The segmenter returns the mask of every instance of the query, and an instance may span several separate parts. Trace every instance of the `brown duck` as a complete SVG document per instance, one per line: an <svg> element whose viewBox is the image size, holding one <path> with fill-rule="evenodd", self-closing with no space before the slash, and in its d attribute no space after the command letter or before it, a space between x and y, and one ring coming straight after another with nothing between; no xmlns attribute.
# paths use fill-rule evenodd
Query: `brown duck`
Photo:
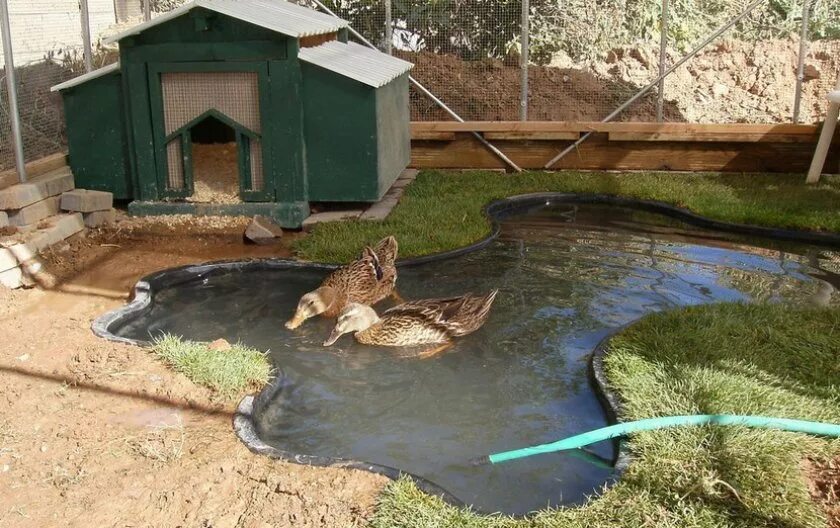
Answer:
<svg viewBox="0 0 840 528"><path fill-rule="evenodd" d="M395 262L398 251L398 245L394 236L388 236L372 248L365 247L360 258L332 272L317 289L302 296L293 317L286 324L287 328L294 329L300 326L305 320L315 316L336 317L349 303L358 303L373 305L389 296L399 299L394 290L397 277Z"/></svg>
<svg viewBox="0 0 840 528"><path fill-rule="evenodd" d="M486 295L481 296L469 294L458 297L412 301L401 304L384 312L381 319L373 308L356 303L350 304L339 315L337 323L328 339L324 342L325 346L332 345L341 335L352 332L359 343L371 345L388 346L411 346L427 344L440 345L422 352L419 356L428 357L441 352L451 346L453 338L467 335L479 329L485 322L498 291L494 290Z"/></svg>

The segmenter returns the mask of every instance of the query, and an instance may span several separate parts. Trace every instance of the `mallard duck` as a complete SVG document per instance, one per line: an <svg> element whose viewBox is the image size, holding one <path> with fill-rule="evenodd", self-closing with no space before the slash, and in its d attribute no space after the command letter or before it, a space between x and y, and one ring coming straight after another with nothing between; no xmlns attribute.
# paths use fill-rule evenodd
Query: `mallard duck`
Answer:
<svg viewBox="0 0 840 528"><path fill-rule="evenodd" d="M397 275L395 264L398 251L398 243L392 235L380 241L374 248L365 247L360 258L332 272L321 284L319 288L302 296L293 317L284 325L290 329L298 328L305 320L318 315L335 318L349 303L358 303L373 305L392 294L399 299L394 291Z"/></svg>
<svg viewBox="0 0 840 528"><path fill-rule="evenodd" d="M469 334L480 328L485 322L498 291L494 290L483 296L470 294L449 298L420 300L403 303L384 312L381 319L372 307L352 302L339 315L337 324L323 346L331 346L341 335L353 332L356 340L363 344L385 346L411 346L427 344L442 345L428 350L419 355L426 357L439 353L451 346L453 338Z"/></svg>

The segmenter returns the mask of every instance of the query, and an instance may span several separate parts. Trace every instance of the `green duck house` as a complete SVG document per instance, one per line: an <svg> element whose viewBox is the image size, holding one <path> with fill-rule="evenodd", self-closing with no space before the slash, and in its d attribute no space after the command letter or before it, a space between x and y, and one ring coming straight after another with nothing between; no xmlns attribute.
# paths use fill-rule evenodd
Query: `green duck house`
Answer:
<svg viewBox="0 0 840 528"><path fill-rule="evenodd" d="M120 61L53 87L63 97L71 167L78 187L112 192L117 199L129 200L130 214L261 214L271 216L284 227L297 228L310 213L309 202L378 202L410 161L408 73L413 64L347 40L347 21L279 0L196 0L108 39L119 43Z"/></svg>

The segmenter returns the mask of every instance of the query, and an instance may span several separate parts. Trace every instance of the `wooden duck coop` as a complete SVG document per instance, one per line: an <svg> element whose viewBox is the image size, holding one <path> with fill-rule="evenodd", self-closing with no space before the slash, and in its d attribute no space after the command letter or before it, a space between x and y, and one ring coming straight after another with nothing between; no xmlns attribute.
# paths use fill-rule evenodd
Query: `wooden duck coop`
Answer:
<svg viewBox="0 0 840 528"><path fill-rule="evenodd" d="M63 95L69 147L69 161L79 187L112 191L117 199L131 200L128 210L134 214L267 214L286 227L298 227L309 214L311 202L374 202L380 199L410 162L408 74L412 64L372 49L348 41L346 21L280 0L196 0L108 39L120 45L119 62L53 87Z"/></svg>

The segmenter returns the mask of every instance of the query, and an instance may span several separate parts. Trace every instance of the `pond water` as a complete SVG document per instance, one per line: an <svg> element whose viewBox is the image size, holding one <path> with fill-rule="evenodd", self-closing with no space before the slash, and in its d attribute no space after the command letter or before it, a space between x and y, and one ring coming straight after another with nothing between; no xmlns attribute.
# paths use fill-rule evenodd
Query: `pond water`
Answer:
<svg viewBox="0 0 840 528"><path fill-rule="evenodd" d="M262 440L284 450L303 454L348 458L393 467L423 477L481 511L521 514L545 507L579 503L612 479L613 443L592 446L593 457L571 452L545 455L494 466L473 467L468 460L481 455L551 441L607 425L607 418L589 381L588 360L597 343L617 329L649 313L687 305L726 301L769 301L822 306L840 304L837 254L820 248L737 237L693 228L659 215L611 206L547 204L513 213L502 220L500 237L483 249L458 258L400 269L398 291L408 299L501 289L486 326L441 355L425 361L410 357L411 351L359 346L347 335L331 348L320 346L332 326L327 320L310 321L295 332L283 328L301 294L316 287L326 271L307 269L231 272L185 283L157 293L150 308L115 333L140 340L163 331L206 342L221 337L269 351L283 381L255 417Z"/></svg>

